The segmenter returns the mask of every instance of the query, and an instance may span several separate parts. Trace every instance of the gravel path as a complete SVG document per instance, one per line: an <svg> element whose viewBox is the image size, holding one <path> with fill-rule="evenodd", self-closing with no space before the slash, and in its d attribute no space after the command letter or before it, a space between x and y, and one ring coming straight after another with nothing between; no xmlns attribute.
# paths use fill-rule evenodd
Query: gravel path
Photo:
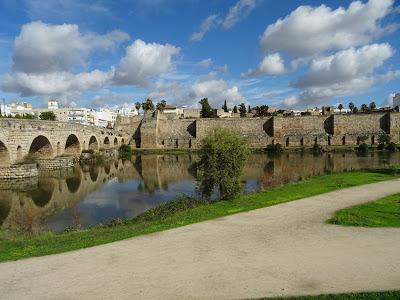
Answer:
<svg viewBox="0 0 400 300"><path fill-rule="evenodd" d="M360 228L323 224L336 210L400 192L400 180L392 180L329 193L288 203L144 236L73 252L0 264L0 298L5 299L160 299L181 299L194 298L223 299L363 291L376 291L400 288L400 229L390 228Z"/></svg>

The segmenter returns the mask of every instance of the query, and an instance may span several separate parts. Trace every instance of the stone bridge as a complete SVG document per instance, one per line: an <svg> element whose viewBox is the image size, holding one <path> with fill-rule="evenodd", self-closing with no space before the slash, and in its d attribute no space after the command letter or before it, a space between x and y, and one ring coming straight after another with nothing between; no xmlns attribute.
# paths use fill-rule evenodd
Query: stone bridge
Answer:
<svg viewBox="0 0 400 300"><path fill-rule="evenodd" d="M128 144L130 139L129 135L122 131L118 131L110 129L105 129L77 124L52 121L32 120L10 119L0 119L0 167L8 167L27 158L44 159L52 159L58 156L79 156L85 150L91 149L95 151L105 149L116 148L123 144Z"/></svg>

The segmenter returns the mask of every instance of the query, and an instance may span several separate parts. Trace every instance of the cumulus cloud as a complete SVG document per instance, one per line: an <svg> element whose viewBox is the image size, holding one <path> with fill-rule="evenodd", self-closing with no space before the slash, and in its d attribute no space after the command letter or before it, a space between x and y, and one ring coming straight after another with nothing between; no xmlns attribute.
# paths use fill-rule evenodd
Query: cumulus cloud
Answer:
<svg viewBox="0 0 400 300"><path fill-rule="evenodd" d="M383 18L390 13L393 8L393 0L370 0L367 2L353 1L347 9L340 7L334 10L324 5L318 7L302 6L299 7L284 18L267 27L261 39L261 44L264 51L269 53L273 52L282 51L290 54L293 56L305 56L322 53L329 50L340 50L363 45L370 43L374 39L385 31L380 22Z"/></svg>
<svg viewBox="0 0 400 300"><path fill-rule="evenodd" d="M339 96L352 95L370 88L374 84L387 78L396 76L397 72L391 72L380 75L375 74L376 69L383 65L384 62L393 55L393 50L389 44L372 44L357 49L353 48L340 51L332 55L323 57L316 58L312 60L309 72L302 76L292 83L292 87L301 89L301 93L297 96L290 96L282 102L287 106L305 106L315 104L325 99Z"/></svg>
<svg viewBox="0 0 400 300"><path fill-rule="evenodd" d="M173 68L172 58L180 52L179 48L169 44L147 43L139 39L133 42L126 50L126 54L121 60L115 71L115 76L113 81L115 85L128 85L145 86L148 80L156 76L169 71Z"/></svg>
<svg viewBox="0 0 400 300"><path fill-rule="evenodd" d="M59 71L69 71L76 65L84 66L86 57L94 50L99 49L108 50L129 39L129 35L120 31L114 31L104 35L100 35L93 33L82 34L77 25L70 24L56 25L51 25L38 21L23 25L20 34L15 40L14 44L13 69L18 72L31 73L43 73Z"/></svg>
<svg viewBox="0 0 400 300"><path fill-rule="evenodd" d="M190 38L191 41L199 41L203 39L206 33L216 28L222 28L226 30L230 29L236 25L237 23L246 18L257 5L261 1L257 0L238 0L229 10L225 17L221 17L219 14L213 14L207 17L202 23L199 31L192 34Z"/></svg>
<svg viewBox="0 0 400 300"><path fill-rule="evenodd" d="M85 72L77 74L73 74L68 72L36 73L30 73L18 72L10 74L6 74L3 78L1 85L2 89L7 92L16 92L21 94L21 96L50 95L59 95L72 92L77 93L100 88L109 82L114 75L114 71L105 72L97 70L89 72Z"/></svg>
<svg viewBox="0 0 400 300"><path fill-rule="evenodd" d="M281 75L285 73L286 71L284 63L284 61L279 53L273 53L275 54L266 55L257 68L253 70L250 70L242 75L250 77L254 77L262 75Z"/></svg>

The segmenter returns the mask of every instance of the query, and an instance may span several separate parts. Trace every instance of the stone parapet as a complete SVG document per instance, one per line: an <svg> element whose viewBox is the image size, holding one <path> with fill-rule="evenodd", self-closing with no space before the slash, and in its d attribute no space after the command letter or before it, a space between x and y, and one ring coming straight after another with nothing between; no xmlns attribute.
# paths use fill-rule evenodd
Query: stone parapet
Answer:
<svg viewBox="0 0 400 300"><path fill-rule="evenodd" d="M37 177L39 173L38 170L38 165L34 163L29 163L31 164L21 164L13 165L9 167L4 167L0 168L0 180L17 179L21 179L28 178Z"/></svg>

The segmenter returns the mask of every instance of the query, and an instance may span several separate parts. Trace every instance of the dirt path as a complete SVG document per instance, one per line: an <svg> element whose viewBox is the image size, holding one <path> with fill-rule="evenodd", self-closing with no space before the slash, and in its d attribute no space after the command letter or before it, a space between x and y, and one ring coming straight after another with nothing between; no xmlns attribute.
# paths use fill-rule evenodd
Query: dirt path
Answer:
<svg viewBox="0 0 400 300"><path fill-rule="evenodd" d="M381 229L346 227L323 224L338 209L374 200L400 191L400 180L393 180L330 193L284 204L183 227L176 229L73 252L0 264L0 299L135 299L142 298L165 299L199 298L218 299L345 292L395 289L400 287L400 229L389 228Z"/></svg>

